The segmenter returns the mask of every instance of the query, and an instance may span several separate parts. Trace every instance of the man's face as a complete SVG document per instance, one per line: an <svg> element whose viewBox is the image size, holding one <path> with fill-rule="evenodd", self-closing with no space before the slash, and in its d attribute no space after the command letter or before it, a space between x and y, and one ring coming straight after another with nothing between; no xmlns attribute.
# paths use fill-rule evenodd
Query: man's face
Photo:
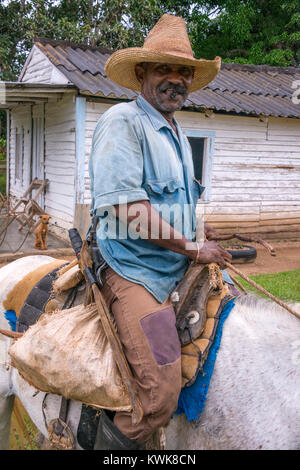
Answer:
<svg viewBox="0 0 300 470"><path fill-rule="evenodd" d="M192 82L194 71L192 67L179 65L159 63L145 63L136 65L136 75L142 86L142 94L150 103L155 108L164 114L168 113L172 113L180 109L183 105L187 97Z"/></svg>

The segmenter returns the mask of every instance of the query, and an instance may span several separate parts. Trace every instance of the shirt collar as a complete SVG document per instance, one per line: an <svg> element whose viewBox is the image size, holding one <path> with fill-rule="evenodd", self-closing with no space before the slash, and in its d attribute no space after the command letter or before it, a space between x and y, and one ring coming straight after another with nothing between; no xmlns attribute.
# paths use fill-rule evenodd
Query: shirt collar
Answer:
<svg viewBox="0 0 300 470"><path fill-rule="evenodd" d="M159 111L154 108L142 95L139 95L136 101L138 106L147 114L153 126L156 130L160 130L163 127L167 127L171 130L173 129L172 128L168 122L162 115ZM173 119L178 129L177 120Z"/></svg>

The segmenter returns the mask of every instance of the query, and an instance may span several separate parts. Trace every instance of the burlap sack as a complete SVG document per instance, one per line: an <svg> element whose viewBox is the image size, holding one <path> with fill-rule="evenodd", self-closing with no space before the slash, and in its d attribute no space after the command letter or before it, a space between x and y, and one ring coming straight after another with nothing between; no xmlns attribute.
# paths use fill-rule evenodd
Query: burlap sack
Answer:
<svg viewBox="0 0 300 470"><path fill-rule="evenodd" d="M62 291L63 292L66 291L76 286L83 279L83 275L78 265L78 264L63 272L62 274L58 273L58 277L54 280L53 285L53 290L56 295L60 295Z"/></svg>
<svg viewBox="0 0 300 470"><path fill-rule="evenodd" d="M46 392L60 395L99 408L104 408L117 411L131 411L131 402L114 361L111 348L103 331L96 306L93 304L86 307L82 305L70 309L57 311L43 314L37 323L30 327L22 337L14 342L9 350L12 366L16 367L25 380L39 390Z"/></svg>

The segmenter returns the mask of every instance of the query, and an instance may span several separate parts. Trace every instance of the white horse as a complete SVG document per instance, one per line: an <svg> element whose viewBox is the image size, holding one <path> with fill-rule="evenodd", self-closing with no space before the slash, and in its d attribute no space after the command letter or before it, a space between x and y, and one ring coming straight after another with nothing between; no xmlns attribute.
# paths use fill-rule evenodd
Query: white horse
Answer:
<svg viewBox="0 0 300 470"><path fill-rule="evenodd" d="M247 295L239 298L224 325L222 339L204 410L197 422L188 422L183 415L173 417L166 429L166 449L179 450L243 449L241 450L263 449L300 450L300 321L274 303ZM14 395L19 398L32 420L43 435L48 438L46 424L58 417L61 399L58 395L48 395L44 401L45 394L28 385L9 364L9 357L7 353L11 340L0 334L0 449L7 449L9 445L9 429ZM9 329L9 325L3 314L2 301L17 282L34 269L43 264L51 262L52 258L45 256L30 256L15 261L0 269L0 328ZM82 404L71 400L68 416L68 422L74 436L77 450L81 448L76 439ZM293 307L300 312L300 303ZM45 406L42 412L43 400Z"/></svg>

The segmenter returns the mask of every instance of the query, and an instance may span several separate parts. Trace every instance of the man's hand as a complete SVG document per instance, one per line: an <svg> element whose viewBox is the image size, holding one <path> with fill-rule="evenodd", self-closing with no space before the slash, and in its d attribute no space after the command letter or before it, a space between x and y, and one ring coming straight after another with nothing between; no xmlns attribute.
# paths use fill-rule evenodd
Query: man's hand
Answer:
<svg viewBox="0 0 300 470"><path fill-rule="evenodd" d="M218 233L215 229L210 226L206 224L204 224L204 228L205 236L207 239L208 240L213 240L218 238Z"/></svg>
<svg viewBox="0 0 300 470"><path fill-rule="evenodd" d="M225 262L230 262L232 258L231 254L226 251L220 244L214 241L206 241L203 245L199 252L199 254L197 262L200 264L204 264L215 263L219 264L221 269L225 269L226 265ZM195 250L191 250L189 257L195 260L197 259L198 251L196 243L195 244Z"/></svg>

